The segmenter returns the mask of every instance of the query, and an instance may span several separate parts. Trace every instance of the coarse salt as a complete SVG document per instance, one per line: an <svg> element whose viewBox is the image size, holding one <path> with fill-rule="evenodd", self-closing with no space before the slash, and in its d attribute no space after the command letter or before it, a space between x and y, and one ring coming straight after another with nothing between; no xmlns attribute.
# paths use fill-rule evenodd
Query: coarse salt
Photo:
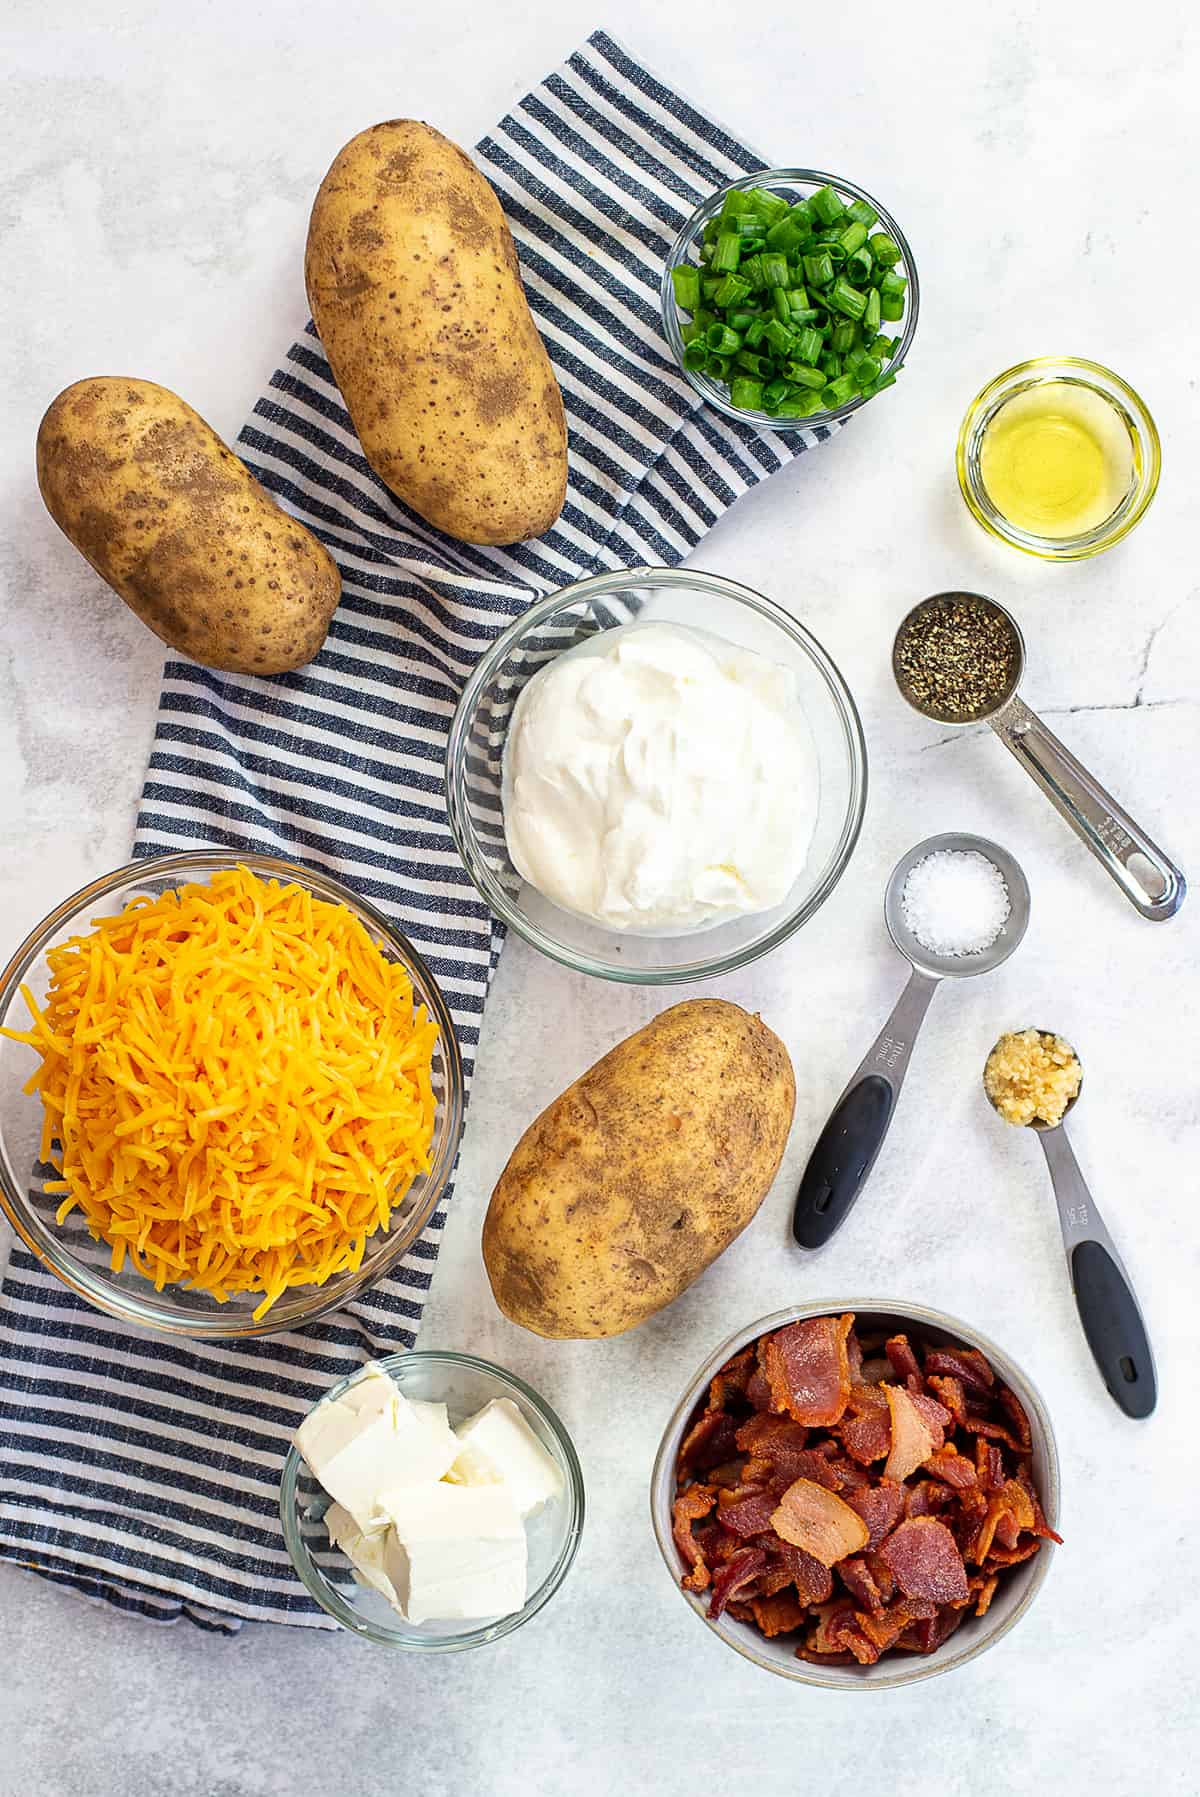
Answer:
<svg viewBox="0 0 1200 1797"><path fill-rule="evenodd" d="M916 863L907 876L901 898L903 921L924 948L937 955L956 956L980 953L995 941L1011 912L1007 886L997 866L977 851L938 850Z"/></svg>

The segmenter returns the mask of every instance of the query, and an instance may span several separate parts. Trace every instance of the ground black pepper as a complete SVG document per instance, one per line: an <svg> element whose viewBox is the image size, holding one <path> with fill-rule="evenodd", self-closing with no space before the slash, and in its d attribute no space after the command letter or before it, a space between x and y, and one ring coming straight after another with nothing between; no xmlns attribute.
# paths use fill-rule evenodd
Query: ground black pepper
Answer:
<svg viewBox="0 0 1200 1797"><path fill-rule="evenodd" d="M996 709L1014 690L1020 669L1019 639L1007 618L983 599L969 594L943 594L921 604L902 622L893 651L893 669L902 693L917 710L944 723L964 723L978 720Z"/></svg>

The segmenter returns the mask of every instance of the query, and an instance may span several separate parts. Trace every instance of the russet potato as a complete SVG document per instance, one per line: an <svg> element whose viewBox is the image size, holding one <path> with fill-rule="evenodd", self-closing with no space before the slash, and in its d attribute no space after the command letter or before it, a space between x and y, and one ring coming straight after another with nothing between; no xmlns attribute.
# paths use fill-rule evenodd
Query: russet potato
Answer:
<svg viewBox="0 0 1200 1797"><path fill-rule="evenodd" d="M483 1254L495 1299L508 1318L545 1337L609 1337L637 1325L675 1299L715 1260L751 1220L775 1178L789 1133L796 1099L793 1072L786 1048L759 1018L726 1001L708 999L678 1004L614 1048L551 1104L522 1135L492 1195L483 1230Z"/></svg>
<svg viewBox="0 0 1200 1797"><path fill-rule="evenodd" d="M37 437L37 476L42 497L52 517L76 548L150 629L171 647L214 669L267 675L297 668L311 661L322 645L340 594L340 576L329 553L308 530L280 509L213 429L175 393L148 380L105 376L78 381L55 398L42 420Z"/></svg>
<svg viewBox="0 0 1200 1797"><path fill-rule="evenodd" d="M541 536L556 522L565 500L568 439L561 395L522 288L513 240L494 192L464 152L431 127L416 120L391 120L362 132L342 149L322 183L311 214L305 265L307 292L316 328L367 460L386 486L430 524L452 536L477 544L503 545Z"/></svg>

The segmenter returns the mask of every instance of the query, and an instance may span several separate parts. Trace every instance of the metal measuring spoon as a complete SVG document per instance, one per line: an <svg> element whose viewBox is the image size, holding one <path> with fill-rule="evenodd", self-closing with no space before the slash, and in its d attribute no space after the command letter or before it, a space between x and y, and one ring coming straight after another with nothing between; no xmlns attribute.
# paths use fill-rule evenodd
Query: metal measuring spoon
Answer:
<svg viewBox="0 0 1200 1797"><path fill-rule="evenodd" d="M977 594L950 592L933 595L913 608L899 626L893 649L893 671L903 697L922 715L955 728L984 721L1034 780L1143 917L1157 921L1173 916L1182 904L1187 890L1183 873L1016 694L1026 661L1025 642L1013 616L995 601ZM902 649L914 626L933 611L955 601L970 601L987 609L1007 636L1007 680L993 706L970 717L952 716L915 696L901 659Z"/></svg>
<svg viewBox="0 0 1200 1797"><path fill-rule="evenodd" d="M1154 1359L1142 1313L1128 1275L1079 1168L1064 1127L1066 1115L1076 1106L1083 1078L1057 1126L1035 1118L1027 1126L1037 1132L1052 1180L1068 1265L1080 1320L1090 1349L1111 1396L1127 1416L1140 1419L1150 1416L1156 1405L1157 1391ZM989 1092L988 1099L1001 1115ZM1039 1031L1045 1037L1055 1032Z"/></svg>
<svg viewBox="0 0 1200 1797"><path fill-rule="evenodd" d="M895 867L885 892L884 917L893 942L913 967L909 980L889 1019L839 1099L814 1148L801 1181L792 1219L793 1237L802 1248L815 1249L825 1245L845 1219L865 1183L887 1133L919 1029L936 988L943 978L962 978L993 971L1013 953L1025 933L1030 909L1029 889L1021 867L1009 853L988 840L971 835L950 833L931 837L910 850ZM999 869L1007 887L1011 911L996 940L985 949L966 955L936 955L924 947L905 923L900 902L910 870L928 855L942 851L978 852Z"/></svg>

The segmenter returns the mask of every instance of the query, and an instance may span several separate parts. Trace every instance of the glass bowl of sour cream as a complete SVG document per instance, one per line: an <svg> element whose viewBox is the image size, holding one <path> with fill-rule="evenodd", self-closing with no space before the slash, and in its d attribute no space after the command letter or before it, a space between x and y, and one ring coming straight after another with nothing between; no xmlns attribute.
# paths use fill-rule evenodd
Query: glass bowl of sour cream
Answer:
<svg viewBox="0 0 1200 1797"><path fill-rule="evenodd" d="M446 781L450 822L468 874L496 916L549 958L595 977L648 985L681 983L734 971L783 942L814 914L840 879L859 837L867 793L866 749L857 707L836 665L816 639L779 604L728 579L696 570L642 568L591 577L539 601L482 656L464 689L449 735Z"/></svg>

